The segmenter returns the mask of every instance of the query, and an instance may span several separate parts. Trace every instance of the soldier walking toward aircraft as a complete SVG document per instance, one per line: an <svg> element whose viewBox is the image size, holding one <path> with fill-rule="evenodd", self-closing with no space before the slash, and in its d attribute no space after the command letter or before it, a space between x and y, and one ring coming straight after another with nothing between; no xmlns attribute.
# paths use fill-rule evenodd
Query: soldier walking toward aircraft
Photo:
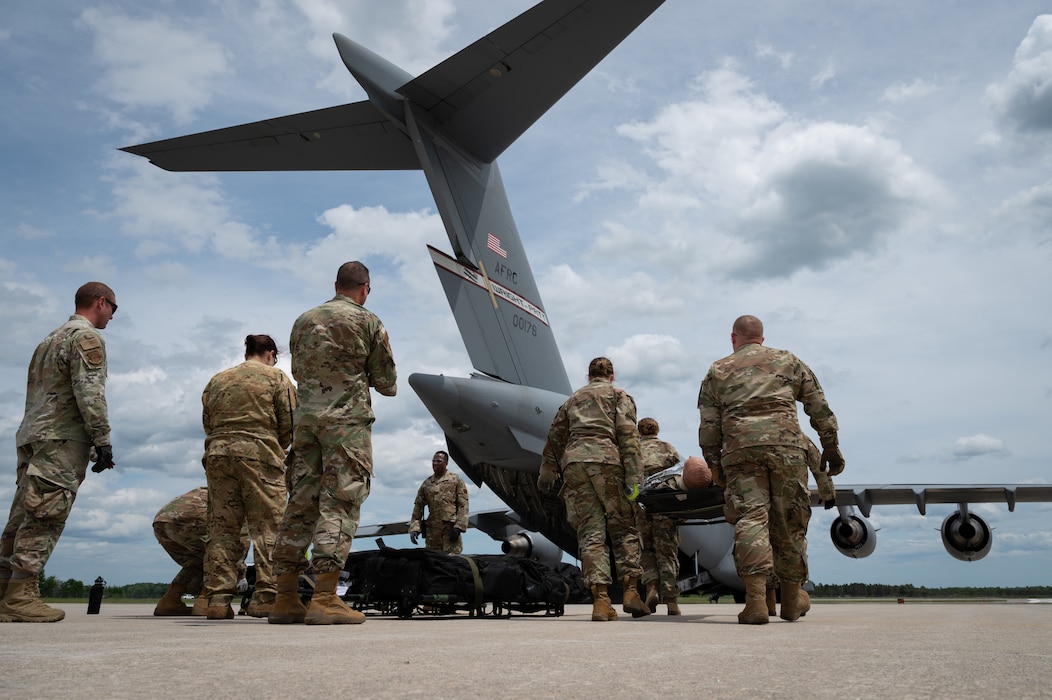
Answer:
<svg viewBox="0 0 1052 700"><path fill-rule="evenodd" d="M153 528L156 539L170 556L181 568L155 607L154 616L183 616L188 615L207 616L208 595L200 595L204 579L206 547L208 536L208 491L206 487L198 487L171 500L159 510L153 521ZM247 585L245 564L250 544L247 527L242 526L240 537L241 555L237 565L238 590ZM184 594L197 595L192 611L181 601Z"/></svg>
<svg viewBox="0 0 1052 700"><path fill-rule="evenodd" d="M375 419L371 406L370 386L386 397L396 395L396 370L387 332L379 318L363 307L371 289L369 271L360 261L344 263L338 270L333 299L302 314L294 323L290 343L293 376L297 381L299 404L296 412L290 482L291 491L275 551L278 596L268 623L353 624L364 622L364 615L348 606L334 593L359 522L360 508L370 492L372 473L371 426ZM306 568L305 551L313 543L312 564L315 574L315 591L308 610L301 602L297 590L299 574Z"/></svg>
<svg viewBox="0 0 1052 700"><path fill-rule="evenodd" d="M652 613L656 612L659 601L667 605L668 615L679 615L678 599L679 547L679 531L677 521L668 517L649 513L637 507L636 519L642 542L641 563L643 569L642 582L646 589L645 603ZM682 458L673 446L657 438L660 428L658 422L647 416L639 421L638 428L644 473L644 478L679 463Z"/></svg>
<svg viewBox="0 0 1052 700"><path fill-rule="evenodd" d="M273 605L276 589L271 563L272 552L284 511L287 494L285 479L285 454L292 440L292 418L296 403L293 386L284 371L276 367L278 349L270 335L250 335L245 338L245 362L212 376L202 395L202 419L206 436L204 463L208 485L209 535L204 592L209 598L208 619L229 619L233 617L231 603L238 579L236 569L244 550L240 543L241 524L246 523L254 543L255 589L247 611L252 617L267 617Z"/></svg>
<svg viewBox="0 0 1052 700"><path fill-rule="evenodd" d="M766 582L773 575L779 580L782 600L781 619L795 621L810 608L799 586L807 579L806 532L811 510L807 478L807 441L798 423L795 402L801 402L820 438L823 448L821 459L824 470L835 476L843 471L845 463L837 442L838 423L813 372L791 352L764 347L763 324L757 317L746 315L735 320L730 337L734 353L713 363L701 384L698 401L700 415L699 444L710 467L726 479L727 520L735 525L734 557L737 570L746 587L746 607L738 614L740 624L767 624Z"/></svg>
<svg viewBox="0 0 1052 700"><path fill-rule="evenodd" d="M34 352L28 371L24 416L16 436L17 458L16 485L9 518L0 540L0 622L56 622L64 619L64 611L47 606L39 599L38 578L61 535L90 461L95 461L91 471L98 473L114 466L105 393L107 362L105 344L98 330L105 329L118 308L113 290L101 282L88 282L75 292L75 314L40 343Z"/></svg>
<svg viewBox="0 0 1052 700"><path fill-rule="evenodd" d="M434 454L432 461L433 475L427 477L418 489L411 518L409 533L413 544L417 544L422 526L421 521L426 505L429 516L423 521L426 549L455 554L461 554L463 547L461 535L468 528L469 500L466 486L461 478L448 470L448 452L439 451Z"/></svg>
<svg viewBox="0 0 1052 700"><path fill-rule="evenodd" d="M590 587L594 599L592 621L608 621L618 619L607 590L612 581L606 538L609 533L613 548L617 572L624 586L623 609L634 617L648 615L650 610L639 597L637 588L642 572L640 561L641 540L635 523L636 506L633 501L643 480L643 467L636 424L636 408L633 398L614 384L614 367L609 359L599 356L589 364L588 384L575 392L558 410L550 428L543 451L537 487L543 492L551 492L560 474L563 481L561 494L566 505L568 523L576 530L585 583Z"/></svg>

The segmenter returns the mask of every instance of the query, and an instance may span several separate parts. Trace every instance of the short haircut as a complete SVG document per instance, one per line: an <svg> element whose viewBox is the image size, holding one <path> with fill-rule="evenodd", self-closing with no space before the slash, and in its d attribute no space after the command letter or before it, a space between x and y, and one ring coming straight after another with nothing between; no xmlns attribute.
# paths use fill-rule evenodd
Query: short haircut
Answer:
<svg viewBox="0 0 1052 700"><path fill-rule="evenodd" d="M244 343L245 347L245 354L246 358L261 355L271 351L277 353L278 350L275 342L270 335L260 334L246 336Z"/></svg>
<svg viewBox="0 0 1052 700"><path fill-rule="evenodd" d="M113 303L115 295L112 289L104 283L98 282L88 282L81 286L77 291L75 295L75 307L78 309L85 309L93 304L99 297L104 297Z"/></svg>
<svg viewBox="0 0 1052 700"><path fill-rule="evenodd" d="M645 417L639 421L637 426L639 434L642 436L656 436L659 432L659 425L657 421L650 417Z"/></svg>
<svg viewBox="0 0 1052 700"><path fill-rule="evenodd" d="M439 450L441 451L436 451L433 456L433 458L436 456L442 456L444 460L447 464L449 460L449 456L447 452L445 451Z"/></svg>
<svg viewBox="0 0 1052 700"><path fill-rule="evenodd" d="M762 338L764 334L763 324L757 317L750 315L744 315L736 319L732 327L732 332L745 338Z"/></svg>
<svg viewBox="0 0 1052 700"><path fill-rule="evenodd" d="M365 265L358 261L353 261L342 264L338 271L335 285L337 289L344 290L350 290L363 285L369 283L370 279L369 270Z"/></svg>
<svg viewBox="0 0 1052 700"><path fill-rule="evenodd" d="M614 376L614 370L612 361L605 357L597 357L590 362L588 372L589 377L596 378L605 378Z"/></svg>

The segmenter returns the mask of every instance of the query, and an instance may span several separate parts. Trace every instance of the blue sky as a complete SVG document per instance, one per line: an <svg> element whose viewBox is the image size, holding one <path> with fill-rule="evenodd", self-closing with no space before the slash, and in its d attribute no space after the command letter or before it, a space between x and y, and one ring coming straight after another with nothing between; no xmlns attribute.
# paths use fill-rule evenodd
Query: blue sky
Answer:
<svg viewBox="0 0 1052 700"><path fill-rule="evenodd" d="M696 454L696 389L710 362L730 352L729 324L744 312L764 319L768 345L793 350L815 370L839 419L847 469L841 483L1049 483L1052 332L1049 313L1052 212L1052 18L1039 3L801 3L670 0L500 157L500 169L572 382L581 385L591 357L609 355L622 385L683 455ZM361 523L408 519L416 489L443 437L404 379L414 371L465 376L472 370L424 246L449 247L421 172L173 174L116 149L122 146L365 99L337 55L331 33L352 37L415 75L531 6L529 0L343 0L85 3L61 1L13 4L0 19L0 170L0 315L7 333L0 354L0 455L5 455L0 507L5 513L14 490L14 434L23 413L25 370L35 345L72 312L73 291L86 280L100 279L115 288L121 310L105 332L110 358L109 396L117 470L88 477L47 571L59 577L125 583L169 580L176 568L152 537L151 517L170 498L203 483L199 393L213 374L239 361L246 333L270 333L284 348L295 316L330 297L337 264L359 258L371 267L374 290L368 303L389 328L402 382L396 399L377 397L374 447L377 478ZM862 562L840 557L828 542L829 513L812 519L811 570L814 581L1014 586L1052 583L1050 505L974 506L997 530L988 558L968 565L945 555L936 530L949 509L875 508L878 550ZM468 533L467 550L500 551L484 534ZM488 490L470 489L476 509L502 505Z"/></svg>

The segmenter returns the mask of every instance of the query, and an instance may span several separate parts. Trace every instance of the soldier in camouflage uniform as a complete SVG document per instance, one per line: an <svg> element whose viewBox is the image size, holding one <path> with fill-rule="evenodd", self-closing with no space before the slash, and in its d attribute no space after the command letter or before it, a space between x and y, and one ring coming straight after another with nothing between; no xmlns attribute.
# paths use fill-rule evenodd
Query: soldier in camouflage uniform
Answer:
<svg viewBox="0 0 1052 700"><path fill-rule="evenodd" d="M153 526L155 537L168 554L181 568L154 610L154 616L168 616L191 615L191 609L181 602L184 594L198 595L192 614L203 616L207 615L207 596L200 596L205 573L206 556L206 545L208 538L208 491L206 487L199 487L169 501L154 517ZM240 539L241 556L237 566L238 586L247 586L245 562L250 544L247 527L242 525Z"/></svg>
<svg viewBox="0 0 1052 700"><path fill-rule="evenodd" d="M340 266L335 284L335 298L302 314L294 323L290 342L293 375L297 382L299 404L296 412L290 496L274 556L279 594L268 623L353 624L364 622L364 614L351 609L334 593L357 527L362 504L369 494L373 472L370 428L375 419L371 406L370 386L386 397L396 394L396 370L386 330L378 317L363 307L371 288L368 268L356 261ZM304 609L297 592L298 575L306 568L305 551L313 544L311 563L315 573L315 590L309 609Z"/></svg>
<svg viewBox="0 0 1052 700"><path fill-rule="evenodd" d="M641 562L643 569L642 582L646 589L646 603L651 612L656 612L659 601L667 605L668 615L680 615L678 606L679 538L678 522L663 515L649 514L640 507L637 511L637 525L642 539ZM657 438L660 428L656 419L647 417L639 420L638 427L645 478L679 463L682 458L673 446Z"/></svg>
<svg viewBox="0 0 1052 700"><path fill-rule="evenodd" d="M823 470L821 452L810 438L805 435L807 443L807 464L815 480L820 499L825 509L832 509L836 504L835 486L828 472ZM777 616L777 590L779 586L778 580L772 575L767 582L767 600L768 616ZM808 593L801 588L800 595L801 618L810 610L810 598Z"/></svg>
<svg viewBox="0 0 1052 700"><path fill-rule="evenodd" d="M424 521L426 549L460 555L463 546L461 536L468 526L469 500L466 485L460 477L448 471L448 452L439 451L434 454L432 461L433 475L426 478L419 488L415 499L409 532L413 544L417 544L425 506L429 515Z"/></svg>
<svg viewBox="0 0 1052 700"><path fill-rule="evenodd" d="M845 463L837 442L838 424L812 371L792 353L763 346L763 325L755 316L742 316L735 321L730 335L734 354L713 363L701 385L698 401L700 415L699 444L709 465L726 480L727 517L735 526L734 558L737 570L746 586L746 608L738 615L741 624L763 624L767 623L766 582L773 575L780 581L783 619L794 621L806 610L799 586L807 579L806 532L811 510L807 478L807 441L797 420L796 401L801 402L821 440L823 469L833 476L842 472Z"/></svg>
<svg viewBox="0 0 1052 700"><path fill-rule="evenodd" d="M614 384L613 362L603 356L592 360L589 366L588 384L575 392L557 411L543 448L538 487L542 492L551 492L560 474L563 481L561 494L566 506L568 523L576 530L585 583L591 587L594 600L592 621L617 620L617 614L611 604L607 586L612 582L606 540L608 532L613 546L617 572L624 585L623 610L637 617L651 613L638 594L638 582L643 572L640 563L641 540L635 522L636 505L633 501L643 480L643 467L636 424L636 410L634 399Z"/></svg>
<svg viewBox="0 0 1052 700"><path fill-rule="evenodd" d="M114 466L105 393L107 366L105 344L98 330L105 328L118 308L113 290L101 282L89 282L78 289L75 296L75 314L63 325L51 333L36 347L28 372L24 417L16 436L17 460L16 487L8 521L0 540L0 622L54 622L63 619L65 612L40 602L36 583L61 534L90 461L95 461L92 471L99 472Z"/></svg>
<svg viewBox="0 0 1052 700"><path fill-rule="evenodd" d="M205 453L204 462L208 486L209 510L209 535L204 595L209 596L208 619L230 619L234 615L230 605L238 581L236 564L243 552L239 536L242 525L247 524L254 543L255 589L246 613L254 617L267 617L273 605L276 587L271 565L272 552L284 511L287 494L285 480L285 455L292 440L293 426L292 418L296 403L293 386L284 371L276 367L278 349L270 335L248 335L245 340L245 361L212 377L202 395Z"/></svg>

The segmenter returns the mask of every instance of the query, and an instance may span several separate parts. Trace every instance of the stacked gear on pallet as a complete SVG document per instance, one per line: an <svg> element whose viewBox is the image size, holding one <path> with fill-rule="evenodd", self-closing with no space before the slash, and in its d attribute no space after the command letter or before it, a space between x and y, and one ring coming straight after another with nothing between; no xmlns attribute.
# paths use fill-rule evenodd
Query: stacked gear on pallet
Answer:
<svg viewBox="0 0 1052 700"><path fill-rule="evenodd" d="M547 615L562 615L566 603L586 602L587 596L580 570L571 564L560 564L554 568L527 558L505 555L452 555L428 550L383 548L379 550L351 553L344 568L348 586L342 599L357 609L408 618L415 613L450 614L465 610L473 616L486 614L486 607L490 606L492 615L509 616L512 612L529 613L543 612Z"/></svg>
<svg viewBox="0 0 1052 700"><path fill-rule="evenodd" d="M383 548L375 551L357 552L349 555L343 569L348 575L346 592L342 599L357 610L373 610L385 615L394 614L401 618L409 618L416 612L435 614L449 614L462 610L468 611L471 616L483 615L483 586L477 567L470 557L422 549L403 549Z"/></svg>
<svg viewBox="0 0 1052 700"><path fill-rule="evenodd" d="M581 584L575 586L571 571L560 571L533 559L504 555L475 555L475 559L482 576L485 601L491 605L493 614L497 616L510 616L512 612L529 613L543 612L547 615L560 616L564 613L564 606L570 602L580 602L571 600L575 592L580 596L584 586L579 568L569 565L576 573L576 578Z"/></svg>

